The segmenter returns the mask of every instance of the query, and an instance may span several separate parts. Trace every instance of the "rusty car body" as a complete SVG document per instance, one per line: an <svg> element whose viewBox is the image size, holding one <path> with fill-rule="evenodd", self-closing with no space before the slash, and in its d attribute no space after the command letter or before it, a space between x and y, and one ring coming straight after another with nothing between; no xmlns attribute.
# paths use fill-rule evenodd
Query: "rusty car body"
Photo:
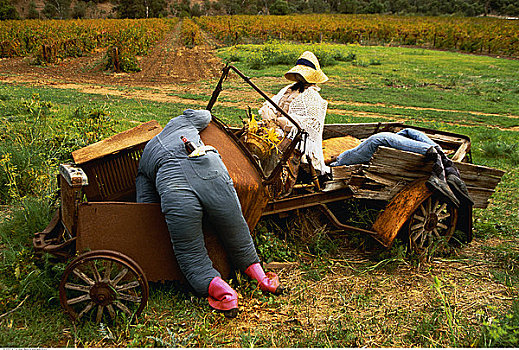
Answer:
<svg viewBox="0 0 519 350"><path fill-rule="evenodd" d="M75 320L90 317L99 322L106 316L113 318L120 312L130 318L138 316L148 302L148 281L184 281L183 276L176 261L170 241L170 237L159 204L135 203L135 181L139 159L147 142L162 130L157 121L151 121L71 153L75 163L61 165L58 177L60 190L61 204L54 217L45 230L34 235L33 243L36 251L50 253L69 262L64 272L59 288L61 306ZM431 168L421 155L380 147L369 164L333 168L333 178L322 188L311 183L296 185L289 195L275 196L269 189L281 175L290 157L305 132L296 123L235 67L227 65L206 109L211 110L229 73L235 72L298 127L298 132L269 174L264 173L257 160L239 136L240 130L228 127L216 117L201 134L204 143L216 146L233 180L241 203L244 216L252 232L262 216L285 214L304 208L319 208L335 226L343 230L352 230L371 235L388 248L400 231L406 228L417 249L424 248L433 237L450 238L457 227L467 233L466 241L471 241L472 208L462 213L427 188L425 183ZM419 127L448 152L460 170L477 207L484 208L495 187L504 173L499 170L470 164L470 140L466 136ZM335 203L363 199L381 201L385 206L370 229L344 224L328 205ZM397 131L407 126L399 123L327 124L322 138L326 140L348 135L362 139L379 131ZM232 267L216 233L204 224L206 246L215 266L225 278L231 274Z"/></svg>

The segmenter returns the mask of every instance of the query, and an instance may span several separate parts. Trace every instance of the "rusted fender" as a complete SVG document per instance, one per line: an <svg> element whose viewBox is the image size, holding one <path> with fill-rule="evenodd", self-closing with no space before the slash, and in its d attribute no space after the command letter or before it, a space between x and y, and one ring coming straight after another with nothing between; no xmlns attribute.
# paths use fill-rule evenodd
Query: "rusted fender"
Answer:
<svg viewBox="0 0 519 350"><path fill-rule="evenodd" d="M236 143L220 126L212 122L199 134L206 145L214 146L218 151L232 179L242 207L242 212L248 224L250 230L252 231L263 213L268 201L267 193L265 187L262 183L262 179L258 171L254 166L251 161L244 153Z"/></svg>
<svg viewBox="0 0 519 350"><path fill-rule="evenodd" d="M426 199L434 193L425 186L427 179L423 178L414 181L402 189L390 202L379 216L373 225L372 230L376 232L379 240L384 246L389 247L392 245L393 241L398 233L410 216L419 206Z"/></svg>
<svg viewBox="0 0 519 350"><path fill-rule="evenodd" d="M78 217L77 251L81 253L90 250L113 250L126 255L137 262L144 271L149 281L186 281L179 267L171 244L171 240L165 220L159 203L102 202L89 202L79 204ZM228 278L231 273L231 265L224 248L217 234L211 230L210 225L204 225L204 236L206 248L215 268L220 272L223 278Z"/></svg>

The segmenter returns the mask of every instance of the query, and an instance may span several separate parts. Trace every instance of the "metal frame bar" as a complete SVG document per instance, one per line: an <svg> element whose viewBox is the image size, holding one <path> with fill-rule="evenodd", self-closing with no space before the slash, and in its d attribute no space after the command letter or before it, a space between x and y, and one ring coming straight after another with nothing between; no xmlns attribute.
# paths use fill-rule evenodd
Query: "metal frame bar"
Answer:
<svg viewBox="0 0 519 350"><path fill-rule="evenodd" d="M283 110L275 103L246 76L234 66L228 64L222 69L222 74L207 106L206 109L210 111L216 102L222 90L223 81L227 78L230 70L234 71L237 74L267 101L273 105L275 109L290 121L297 129L296 135L282 155L281 159L274 168L270 175L266 176L262 170L260 172L264 185L267 185L273 182L276 177L280 174L282 167L288 160L288 159L296 147L296 146L302 139L304 131L296 121L287 113ZM233 138L257 167L257 164L250 152L232 132L228 134L232 134ZM219 123L229 129L222 121L219 121Z"/></svg>

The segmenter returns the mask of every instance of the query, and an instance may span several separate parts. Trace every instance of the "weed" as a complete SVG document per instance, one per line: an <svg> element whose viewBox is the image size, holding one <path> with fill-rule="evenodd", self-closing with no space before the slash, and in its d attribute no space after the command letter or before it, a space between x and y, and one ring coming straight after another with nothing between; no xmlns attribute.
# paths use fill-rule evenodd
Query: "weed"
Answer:
<svg viewBox="0 0 519 350"><path fill-rule="evenodd" d="M267 227L260 223L256 229L253 236L254 242L259 256L264 262L279 261L295 261L295 253L286 241L281 240L278 236L268 230Z"/></svg>
<svg viewBox="0 0 519 350"><path fill-rule="evenodd" d="M519 301L515 299L509 312L497 318L489 318L483 322L482 329L483 327L483 332L481 336L479 346L486 347L495 347L500 348L515 347L515 348L519 346Z"/></svg>
<svg viewBox="0 0 519 350"><path fill-rule="evenodd" d="M458 332L457 315L455 306L451 306L451 302L444 291L445 287L441 279L434 275L433 284L433 288L437 293L440 299L443 312L445 317L447 321L448 329L449 330L448 334L450 338L450 342L455 348L458 340ZM453 292L456 293L456 291Z"/></svg>
<svg viewBox="0 0 519 350"><path fill-rule="evenodd" d="M494 140L485 142L480 145L481 150L484 156L490 158L509 160L511 164L515 165L519 164L519 148L517 143L509 143L499 140Z"/></svg>

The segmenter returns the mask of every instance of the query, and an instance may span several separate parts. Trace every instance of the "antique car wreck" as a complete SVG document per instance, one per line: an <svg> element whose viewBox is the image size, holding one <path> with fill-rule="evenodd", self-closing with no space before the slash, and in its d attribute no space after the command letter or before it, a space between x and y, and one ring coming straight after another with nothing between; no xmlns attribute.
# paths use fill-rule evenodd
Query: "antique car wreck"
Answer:
<svg viewBox="0 0 519 350"><path fill-rule="evenodd" d="M106 316L113 318L120 312L131 318L138 316L147 304L149 287L148 281L183 281L170 242L170 238L159 204L135 203L135 181L140 155L147 142L162 130L157 121L151 121L71 153L75 164L60 165L59 180L61 205L46 229L35 234L33 241L35 250L69 260L59 287L60 303L73 320L89 317L99 322ZM217 148L234 182L246 220L251 232L262 217L279 214L289 214L295 210L314 207L322 211L333 225L343 230L360 232L372 236L385 247L390 247L396 236L404 231L413 249L423 250L439 239L448 241L456 229L465 233L465 241L472 240L472 208L460 211L424 185L432 168L421 155L382 147L374 154L369 164L334 167L332 179L323 184L312 181L296 184L288 191L279 191L290 168L290 158L298 143L304 141L304 131L276 105L278 110L297 126L298 132L273 167L267 173L249 145L244 128L229 128L214 115L211 124L200 134L204 142ZM470 164L470 139L463 135L417 127L441 145L459 169L477 208L484 208L504 172L499 170ZM407 126L400 123L369 123L365 124L327 124L324 129L324 146L330 153L345 136L363 139L379 131L395 132ZM330 207L334 203L364 199L377 201L384 204L370 230L345 224ZM204 227L206 246L216 268L227 278L233 269L217 236L209 227ZM229 73L234 72L269 102L274 103L235 67L227 65L206 109L211 110Z"/></svg>

